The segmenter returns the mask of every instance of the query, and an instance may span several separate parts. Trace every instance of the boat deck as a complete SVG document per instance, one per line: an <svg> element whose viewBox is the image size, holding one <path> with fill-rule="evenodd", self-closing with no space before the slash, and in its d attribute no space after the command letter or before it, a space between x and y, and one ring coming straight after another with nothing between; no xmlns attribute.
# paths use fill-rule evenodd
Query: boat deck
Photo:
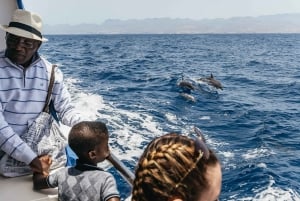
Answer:
<svg viewBox="0 0 300 201"><path fill-rule="evenodd" d="M32 176L30 175L27 176L25 176L13 178L7 178L0 176L0 190L1 188L0 200L25 201L57 201L57 189L46 189L37 191L33 190L33 187Z"/></svg>

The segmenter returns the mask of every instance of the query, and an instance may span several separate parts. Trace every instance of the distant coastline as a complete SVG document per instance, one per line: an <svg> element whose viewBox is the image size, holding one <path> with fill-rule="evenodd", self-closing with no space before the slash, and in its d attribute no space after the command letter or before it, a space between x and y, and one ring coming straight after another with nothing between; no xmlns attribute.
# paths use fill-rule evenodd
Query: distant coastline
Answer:
<svg viewBox="0 0 300 201"><path fill-rule="evenodd" d="M126 20L110 19L101 24L86 24L70 25L66 24L54 25L45 25L44 33L48 35L57 34L208 34L213 33L217 34L251 33L300 33L300 13L295 13L293 14L286 14L268 15L256 17L235 17L227 19L220 18L214 19L204 19L200 20L184 19L158 18L146 19L138 20L134 19L130 20Z"/></svg>

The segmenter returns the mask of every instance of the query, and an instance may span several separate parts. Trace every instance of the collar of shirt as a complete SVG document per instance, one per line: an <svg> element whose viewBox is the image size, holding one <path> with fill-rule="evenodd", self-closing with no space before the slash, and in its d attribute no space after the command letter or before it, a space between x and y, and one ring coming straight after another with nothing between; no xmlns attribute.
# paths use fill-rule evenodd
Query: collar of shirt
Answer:
<svg viewBox="0 0 300 201"><path fill-rule="evenodd" d="M78 160L77 159L75 168L81 171L97 170L103 171L103 169L94 165L83 163L82 163Z"/></svg>

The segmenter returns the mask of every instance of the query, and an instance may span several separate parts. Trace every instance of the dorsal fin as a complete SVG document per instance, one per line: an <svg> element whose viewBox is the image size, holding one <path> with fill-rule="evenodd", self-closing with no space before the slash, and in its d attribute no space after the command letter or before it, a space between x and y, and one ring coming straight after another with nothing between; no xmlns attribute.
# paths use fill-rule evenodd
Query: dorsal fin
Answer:
<svg viewBox="0 0 300 201"><path fill-rule="evenodd" d="M213 74L211 72L211 78L214 78Z"/></svg>

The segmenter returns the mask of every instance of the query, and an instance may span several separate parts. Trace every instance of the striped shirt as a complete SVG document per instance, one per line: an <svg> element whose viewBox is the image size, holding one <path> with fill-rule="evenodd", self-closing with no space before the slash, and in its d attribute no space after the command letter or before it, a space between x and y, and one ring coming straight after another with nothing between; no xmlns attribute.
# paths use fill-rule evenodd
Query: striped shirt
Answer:
<svg viewBox="0 0 300 201"><path fill-rule="evenodd" d="M17 160L24 162L28 164L37 156L26 143L23 142L20 136L26 132L29 126L42 111L45 103L49 82L52 65L45 59L36 54L37 59L28 67L26 69L19 65L13 64L5 55L5 50L0 53L0 149L2 150ZM55 109L62 123L68 126L72 126L83 120L78 112L77 113L71 103L70 95L63 82L63 76L61 71L56 67L55 74L55 80L52 95Z"/></svg>

